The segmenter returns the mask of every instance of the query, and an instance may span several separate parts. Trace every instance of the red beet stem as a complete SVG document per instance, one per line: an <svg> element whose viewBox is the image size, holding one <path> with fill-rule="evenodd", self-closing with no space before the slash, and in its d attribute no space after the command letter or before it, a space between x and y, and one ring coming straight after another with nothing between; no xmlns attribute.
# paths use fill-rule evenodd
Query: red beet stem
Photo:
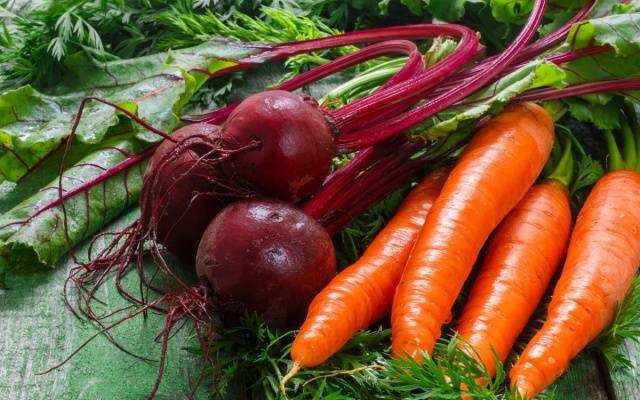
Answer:
<svg viewBox="0 0 640 400"><path fill-rule="evenodd" d="M392 152L399 146L388 144L384 146L375 146L359 151L348 163L331 174L325 181L321 190L310 199L303 204L302 208L307 214L319 221L333 205L333 199L353 184L354 179L360 174L372 165Z"/></svg>
<svg viewBox="0 0 640 400"><path fill-rule="evenodd" d="M572 25L586 18L592 10L596 0L588 0L575 16L560 28L532 44L525 47L514 59L513 63L524 63L545 51L558 44L565 39ZM431 95L443 93L462 81L471 77L485 69L492 62L499 56L492 56L472 67L455 74L455 79L449 81L445 84L435 88ZM181 118L185 122L209 122L215 124L223 123L238 103L235 103L222 108L196 117ZM295 86L290 89L285 86L286 82L275 88L285 90L294 90L302 86ZM307 73L311 74L321 67L317 67ZM249 63L244 65L241 69L248 67L252 64ZM483 50L482 45L478 45L478 51ZM397 76L403 76L399 72ZM288 46L293 44L291 43L285 45ZM390 85L391 81L386 84ZM550 58L549 61L554 62Z"/></svg>
<svg viewBox="0 0 640 400"><path fill-rule="evenodd" d="M353 220L383 198L411 179L417 176L425 165L433 159L429 157L411 158L421 146L421 143L409 142L398 142L394 144L385 144L385 147L392 147L394 150L370 163L369 167L357 173L349 180L348 185L341 185L340 190L331 200L320 207L317 203L314 210L318 215L317 219L321 222L330 235L337 233ZM340 182L335 181L332 185L327 185L327 189L336 189ZM302 208L306 211L311 204L305 204Z"/></svg>
<svg viewBox="0 0 640 400"><path fill-rule="evenodd" d="M558 65L577 60L581 58L604 53L609 52L614 49L608 45L603 45L601 46L595 46L587 48L561 53L549 55L546 59L548 61Z"/></svg>
<svg viewBox="0 0 640 400"><path fill-rule="evenodd" d="M560 28L539 40L525 47L514 59L513 64L520 64L528 62L550 48L561 43L567 36L573 24L581 21L587 17L595 4L595 0L588 0L578 12L566 23ZM485 68L499 56L495 55L484 60L477 65L461 73L460 76L471 76Z"/></svg>
<svg viewBox="0 0 640 400"><path fill-rule="evenodd" d="M284 43L271 50L240 60L238 64L218 71L210 76L215 77L242 70L267 62L279 60L303 53L362 43L372 43L384 41L414 39L423 39L444 36L460 38L461 42L456 51L426 71L426 75L417 82L399 88L395 85L387 87L387 91L381 91L365 98L363 103L357 108L372 115L378 110L389 104L389 99L415 92L417 87L423 90L433 86L474 58L484 48L480 46L475 32L464 26L452 24L419 24L384 28L380 28L356 31L328 37L297 42ZM345 68L341 68L331 71L337 64L330 63L307 72L305 78L295 77L292 88L289 81L276 88L286 90L292 90ZM187 122L204 121L216 124L223 122L238 104L233 104L208 114L203 118L193 118L183 119ZM347 108L337 115L338 126L343 126L340 120L345 119L344 124L352 117L351 108ZM416 94L403 102L411 105L418 100L420 96ZM365 56L368 51L372 51L370 46L361 50ZM296 86L305 79L306 83ZM403 74L398 80L403 79Z"/></svg>
<svg viewBox="0 0 640 400"><path fill-rule="evenodd" d="M578 12L566 23L562 27L523 49L514 60L514 62L523 62L535 57L545 51L558 44L564 40L574 24L583 20L590 14L595 4L596 0L588 0Z"/></svg>
<svg viewBox="0 0 640 400"><path fill-rule="evenodd" d="M551 100L574 96L578 96L597 93L640 90L640 78L604 80L572 85L561 89L549 88L545 88L529 91L517 97L517 100L524 101L534 101Z"/></svg>
<svg viewBox="0 0 640 400"><path fill-rule="evenodd" d="M612 46L605 45L601 46L596 46L562 53L552 54L546 57L546 60L557 65L558 65L577 60L581 58L591 56L608 52L613 50ZM436 87L432 92L432 98L447 92L453 88L457 84L464 80L463 78L470 79L470 77L466 76L458 80L447 82L446 84ZM526 65L527 61L507 68L497 77L500 78ZM482 98L475 101L483 100ZM463 104L459 102L458 104Z"/></svg>
<svg viewBox="0 0 640 400"><path fill-rule="evenodd" d="M391 83L403 80L413 76L424 69L424 62L421 54L413 42L406 40L392 40L379 43L363 48L301 74L277 86L277 89L292 91L299 88L335 73L346 69L366 61L390 54L403 54L409 57L407 62L403 67L390 81Z"/></svg>
<svg viewBox="0 0 640 400"><path fill-rule="evenodd" d="M412 160L411 157L422 147L422 143L397 140L391 143L382 144L362 150L344 167L333 173L327 180L318 194L302 205L302 209L308 214L319 221L326 227L342 227L376 202L385 195L396 189L414 175L411 174L426 162L426 158ZM341 225L335 222L344 221Z"/></svg>
<svg viewBox="0 0 640 400"><path fill-rule="evenodd" d="M391 107L409 107L425 96L427 90L431 88L460 69L477 55L479 45L478 38L475 32L467 28L463 29L454 26L453 30L449 32L449 36L461 39L456 50L441 61L430 67L421 74L398 84L386 88L375 93L346 105L337 110L333 114L334 121L341 132L348 132L361 126L373 116Z"/></svg>
<svg viewBox="0 0 640 400"><path fill-rule="evenodd" d="M387 84L394 84L415 75L424 69L424 63L422 57L415 44L407 40L392 40L375 44L346 55L297 76L278 85L273 89L292 91L331 75L377 57L394 54L401 54L409 56L407 62L403 67ZM241 102L237 102L196 118L182 118L187 122L207 122L213 124L221 124Z"/></svg>
<svg viewBox="0 0 640 400"><path fill-rule="evenodd" d="M584 19L591 12L596 0L589 0L578 12L574 17L559 29L555 31L534 43L525 47L516 57L509 68L502 73L510 72L525 64L545 51L558 44L564 40L572 26L576 23ZM493 56L484 60L471 68L466 69L455 75L455 79L435 88L432 95L443 93L457 83L474 75L485 69L498 56ZM547 60L554 63L559 64L573 60L590 54L580 52L591 50L595 52L605 51L603 47L609 46L595 46L588 49L575 50L570 52L547 56ZM568 57L563 60L560 55L565 55ZM569 58L574 55L577 58Z"/></svg>
<svg viewBox="0 0 640 400"><path fill-rule="evenodd" d="M353 199L353 204L347 209L336 214L337 218L332 220L327 220L323 225L329 234L333 235L339 232L355 219L379 201L396 190L401 186L417 176L426 162L420 162L423 160L412 160L395 169L392 174L382 171L379 173L372 172L367 178L370 183L383 176L385 181L379 182L374 186L370 186L371 190L362 193L357 197Z"/></svg>
<svg viewBox="0 0 640 400"><path fill-rule="evenodd" d="M513 43L481 72L468 80L464 81L449 91L422 105L388 120L356 131L343 134L337 138L338 149L343 152L348 152L367 147L386 140L403 132L461 100L491 81L513 62L518 53L534 35L543 17L546 0L537 0L528 20L523 29Z"/></svg>
<svg viewBox="0 0 640 400"><path fill-rule="evenodd" d="M288 42L269 47L263 52L237 61L237 64L221 69L213 73L209 73L210 78L216 77L243 70L268 62L282 60L295 55L350 45L381 42L382 41L404 39L423 39L442 36L460 37L462 31L470 29L460 25L450 24L419 24L370 29L357 31L316 39L294 42Z"/></svg>
<svg viewBox="0 0 640 400"><path fill-rule="evenodd" d="M462 38L472 33L475 37L475 32L464 26L455 24L417 24L411 25L399 26L361 30L322 38L296 42L284 43L273 49L245 59L244 62L263 62L284 59L294 55L344 46L400 39L423 39L444 36Z"/></svg>

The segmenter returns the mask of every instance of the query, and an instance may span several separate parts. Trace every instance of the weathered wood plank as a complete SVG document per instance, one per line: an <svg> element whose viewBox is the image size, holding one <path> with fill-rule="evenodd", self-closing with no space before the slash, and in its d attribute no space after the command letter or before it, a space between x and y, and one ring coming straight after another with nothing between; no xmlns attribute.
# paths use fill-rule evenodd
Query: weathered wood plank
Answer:
<svg viewBox="0 0 640 400"><path fill-rule="evenodd" d="M67 258L54 270L37 269L16 271L8 280L10 290L0 292L0 400L42 400L47 399L66 400L89 399L144 399L154 384L158 366L157 362L142 362L118 350L104 336L99 336L60 369L44 375L36 374L57 364L97 331L95 325L81 322L72 316L62 300L63 286L73 263ZM186 399L200 371L201 359L187 351L184 347L196 345L188 328L170 341L164 377L156 399ZM153 339L164 328L165 316L149 313L148 318L134 318L111 331L118 342L134 353L158 360L159 346ZM118 309L128 304L111 285L105 285L97 297L108 302L109 310ZM109 229L113 231L131 223L136 214L130 213ZM135 292L138 285L135 274L130 274L125 280L126 287ZM196 398L208 398L203 391ZM86 247L80 247L77 254L86 251Z"/></svg>
<svg viewBox="0 0 640 400"><path fill-rule="evenodd" d="M595 356L589 353L585 353L577 357L571 364L568 370L549 390L554 392L554 399L559 400L609 400L606 388L606 378L601 376L601 372ZM627 399L624 396L619 399Z"/></svg>
<svg viewBox="0 0 640 400"><path fill-rule="evenodd" d="M613 393L616 399L623 400L640 400L640 372L639 368L640 364L640 344L629 340L626 340L619 350L626 355L632 364L632 368L624 371L615 371L610 374Z"/></svg>

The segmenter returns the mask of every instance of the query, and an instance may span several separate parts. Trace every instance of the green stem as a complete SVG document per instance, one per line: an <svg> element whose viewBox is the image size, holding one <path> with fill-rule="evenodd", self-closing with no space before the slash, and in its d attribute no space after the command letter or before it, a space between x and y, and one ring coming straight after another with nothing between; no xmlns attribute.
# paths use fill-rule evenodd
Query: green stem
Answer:
<svg viewBox="0 0 640 400"><path fill-rule="evenodd" d="M570 137L565 137L563 145L563 149L561 157L552 173L547 176L548 180L549 179L555 180L561 183L566 187L569 188L573 177L574 162L571 150L572 146L572 142Z"/></svg>
<svg viewBox="0 0 640 400"><path fill-rule="evenodd" d="M382 69L393 68L400 68L405 65L407 61L407 57L397 57L377 64L363 72L362 76Z"/></svg>
<svg viewBox="0 0 640 400"><path fill-rule="evenodd" d="M640 172L640 128L638 125L637 115L634 106L629 102L625 102L623 106L624 115L627 117L625 121L628 125L632 135L634 136L634 141L636 153L636 162L629 166Z"/></svg>
<svg viewBox="0 0 640 400"><path fill-rule="evenodd" d="M335 88L325 95L320 101L321 104L332 98L343 98L341 97L352 95L354 91L359 91L365 88L369 88L377 86L385 82L398 72L402 66L402 63L395 62L386 68L379 68L373 71L369 71Z"/></svg>
<svg viewBox="0 0 640 400"><path fill-rule="evenodd" d="M548 161L546 162L542 172L542 176L547 176L553 173L555 166L557 165L562 154L562 150L557 141L555 141L550 154Z"/></svg>
<svg viewBox="0 0 640 400"><path fill-rule="evenodd" d="M608 159L609 169L612 171L624 169L625 165L614 136L612 130L605 130L604 134L609 154L609 161Z"/></svg>
<svg viewBox="0 0 640 400"><path fill-rule="evenodd" d="M621 122L623 143L624 162L625 166L633 168L637 165L637 157L636 140L627 119L623 118Z"/></svg>
<svg viewBox="0 0 640 400"><path fill-rule="evenodd" d="M559 126L564 129L563 130L564 134L566 134L571 140L572 144L579 152L582 157L586 157L588 155L587 154L581 142L575 136L571 130L564 126Z"/></svg>

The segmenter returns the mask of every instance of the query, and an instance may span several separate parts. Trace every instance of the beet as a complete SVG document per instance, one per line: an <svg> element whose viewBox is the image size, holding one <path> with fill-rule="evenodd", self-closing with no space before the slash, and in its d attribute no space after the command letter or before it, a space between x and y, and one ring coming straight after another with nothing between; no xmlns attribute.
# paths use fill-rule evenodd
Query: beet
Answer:
<svg viewBox="0 0 640 400"><path fill-rule="evenodd" d="M218 311L224 323L235 323L244 311L261 313L270 327L286 327L299 322L304 318L308 305L316 294L329 282L336 272L335 252L330 237L321 225L295 206L275 200L265 199L249 199L234 202L217 215L206 230L199 245L196 262L198 276L208 281L222 305Z"/></svg>
<svg viewBox="0 0 640 400"><path fill-rule="evenodd" d="M222 128L225 147L236 148L246 146L255 141L262 143L260 147L236 154L225 167L225 171L231 180L243 182L259 192L287 201L296 202L314 193L320 186L328 173L334 152L333 135L327 120L313 99L279 90L273 90L256 94L247 98L232 112Z"/></svg>
<svg viewBox="0 0 640 400"><path fill-rule="evenodd" d="M180 142L195 135L205 135L214 139L220 135L220 127L202 122L185 126L177 130L171 135L178 143L167 140L161 143L153 155L145 172L140 200L142 228L146 232L155 229L156 241L186 262L194 263L198 244L203 233L211 220L229 201L225 198L212 195L222 174L218 167L199 161L199 156L192 150L176 152Z"/></svg>

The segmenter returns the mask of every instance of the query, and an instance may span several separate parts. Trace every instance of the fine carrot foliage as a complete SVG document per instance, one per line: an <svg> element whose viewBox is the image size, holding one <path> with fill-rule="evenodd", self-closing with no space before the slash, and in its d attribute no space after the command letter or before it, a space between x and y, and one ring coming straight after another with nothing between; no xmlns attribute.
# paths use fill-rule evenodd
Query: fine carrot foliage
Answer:
<svg viewBox="0 0 640 400"><path fill-rule="evenodd" d="M366 399L383 400L393 398L430 399L459 399L462 395L474 399L499 400L525 400L522 396L508 388L506 367L501 363L496 361L496 373L493 377L473 356L462 350L462 339L449 334L435 344L433 355L423 354L424 362L420 363L412 359L391 359L389 341L391 333L389 329L375 329L358 333L337 353L321 366L302 370L288 382L286 395L279 390L279 382L292 365L288 356L295 331L284 331L269 329L257 315L246 315L241 324L232 328L216 327L215 340L211 340L214 363L205 373L212 378L207 381L214 398L223 399L238 393L246 393L270 400L299 399L329 399L333 400ZM539 397L541 399L553 399L553 390ZM190 351L199 354L203 351L194 346Z"/></svg>
<svg viewBox="0 0 640 400"><path fill-rule="evenodd" d="M212 342L213 365L209 371L212 375L210 382L215 398L226 398L234 393L249 393L259 398L274 399L287 398L280 392L279 382L290 367L289 353L291 344L295 331L281 331L266 327L261 318L255 315L247 315L240 325L231 328L217 327L216 338ZM389 330L373 330L359 333L334 357L321 367L304 370L290 380L287 395L291 398L323 399L330 395L332 399L366 398L367 393L376 396L390 393L383 380L383 366L388 353ZM190 349L197 353L202 353L201 347Z"/></svg>

